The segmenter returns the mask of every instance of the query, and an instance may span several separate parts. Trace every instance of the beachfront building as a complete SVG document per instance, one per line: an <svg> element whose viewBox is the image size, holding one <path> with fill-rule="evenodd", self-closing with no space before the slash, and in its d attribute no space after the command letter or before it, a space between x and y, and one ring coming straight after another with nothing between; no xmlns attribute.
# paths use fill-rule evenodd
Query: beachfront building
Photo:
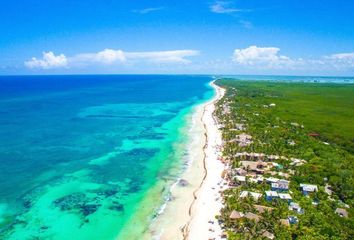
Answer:
<svg viewBox="0 0 354 240"><path fill-rule="evenodd" d="M273 211L274 208L261 205L253 205L253 206L256 210L256 211L260 213L269 212Z"/></svg>
<svg viewBox="0 0 354 240"><path fill-rule="evenodd" d="M310 194L311 193L318 191L318 189L317 185L307 184L300 184L300 189L301 189L303 194L306 196Z"/></svg>
<svg viewBox="0 0 354 240"><path fill-rule="evenodd" d="M289 190L289 184L290 182L286 180L282 179L277 182L275 182L271 183L271 190L274 191L280 192L284 192Z"/></svg>
<svg viewBox="0 0 354 240"><path fill-rule="evenodd" d="M241 168L236 168L234 171L235 176L236 175L245 176L247 175L247 171Z"/></svg>
<svg viewBox="0 0 354 240"><path fill-rule="evenodd" d="M348 213L346 209L341 208L337 208L335 211L335 213L342 217L347 218L348 218Z"/></svg>
<svg viewBox="0 0 354 240"><path fill-rule="evenodd" d="M267 169L268 164L264 162L260 161L240 161L240 163L242 167L244 170L253 172L257 174L264 174L266 167Z"/></svg>
<svg viewBox="0 0 354 240"><path fill-rule="evenodd" d="M250 212L245 213L239 212L235 210L233 210L230 215L229 217L231 221L241 221L243 219L248 219L256 222L257 224L261 218L262 217L258 215Z"/></svg>
<svg viewBox="0 0 354 240"><path fill-rule="evenodd" d="M279 199L284 200L290 203L292 200L292 198L290 194L286 193L280 193L278 194L279 198Z"/></svg>
<svg viewBox="0 0 354 240"><path fill-rule="evenodd" d="M235 178L235 183L238 185L242 185L246 184L246 177L244 176L236 175Z"/></svg>
<svg viewBox="0 0 354 240"><path fill-rule="evenodd" d="M268 177L267 179L266 177L266 182L269 183L277 183L280 179L272 177Z"/></svg>
<svg viewBox="0 0 354 240"><path fill-rule="evenodd" d="M248 212L243 216L246 218L250 220L252 220L256 222L256 223L259 222L260 218L261 220L261 216L258 215L250 212Z"/></svg>
<svg viewBox="0 0 354 240"><path fill-rule="evenodd" d="M252 153L244 152L239 152L234 155L235 158L239 158L243 160L250 160L255 161L260 160L264 160L266 156L264 153L256 153L250 152Z"/></svg>
<svg viewBox="0 0 354 240"><path fill-rule="evenodd" d="M295 216L289 216L288 219L289 223L292 224L297 224L298 222L298 218Z"/></svg>
<svg viewBox="0 0 354 240"><path fill-rule="evenodd" d="M252 142L252 136L249 135L245 133L243 133L235 136L237 137L231 141L233 142L237 142L240 147L244 147L250 145Z"/></svg>
<svg viewBox="0 0 354 240"><path fill-rule="evenodd" d="M252 197L254 200L258 200L262 195L263 194L255 192L247 191L242 191L240 194L240 198Z"/></svg>
<svg viewBox="0 0 354 240"><path fill-rule="evenodd" d="M274 199L279 198L279 196L277 192L275 191L266 191L265 193L267 202L268 201L272 201Z"/></svg>
<svg viewBox="0 0 354 240"><path fill-rule="evenodd" d="M292 202L289 204L289 210L295 211L296 212L300 214L303 214L304 212L304 211L300 206L298 203Z"/></svg>
<svg viewBox="0 0 354 240"><path fill-rule="evenodd" d="M244 215L242 212L239 212L235 210L233 210L230 215L229 217L231 221L236 221L242 218Z"/></svg>

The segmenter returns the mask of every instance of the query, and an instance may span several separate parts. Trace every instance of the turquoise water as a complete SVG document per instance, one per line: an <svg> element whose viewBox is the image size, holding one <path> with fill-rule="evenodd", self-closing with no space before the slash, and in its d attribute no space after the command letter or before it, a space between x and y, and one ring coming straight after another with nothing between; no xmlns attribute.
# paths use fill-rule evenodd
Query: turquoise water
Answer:
<svg viewBox="0 0 354 240"><path fill-rule="evenodd" d="M169 183L177 177L185 151L187 142L186 128L193 106L211 97L213 93L211 88L206 84L212 79L207 76L99 75L101 76L26 76L0 77L0 239L117 239L128 239L139 238L161 203Z"/></svg>

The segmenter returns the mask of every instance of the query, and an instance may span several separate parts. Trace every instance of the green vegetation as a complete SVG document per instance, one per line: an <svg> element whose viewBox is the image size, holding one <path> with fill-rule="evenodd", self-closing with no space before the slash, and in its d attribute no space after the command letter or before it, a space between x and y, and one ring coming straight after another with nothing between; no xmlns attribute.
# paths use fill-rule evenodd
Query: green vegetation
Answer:
<svg viewBox="0 0 354 240"><path fill-rule="evenodd" d="M293 83L245 81L237 81L219 80L218 84L237 88L239 96L252 99L264 103L275 103L278 107L273 109L272 113L283 120L288 121L296 121L306 126L309 130L320 133L320 139L340 145L347 150L354 154L354 84L333 84L299 83Z"/></svg>
<svg viewBox="0 0 354 240"><path fill-rule="evenodd" d="M270 177L285 178L290 181L289 190L294 202L300 205L304 213L296 213L288 208L288 204L281 200L265 201L264 192L270 190L270 185L266 183L252 183L248 181L240 186L234 187L224 192L225 207L220 218L229 233L229 239L264 239L263 234L265 230L274 234L276 239L354 239L354 127L354 85L273 82L239 81L228 79L217 80L217 84L227 89L225 96L218 104L216 115L223 126L222 130L225 143L223 154L227 162L232 166L230 172L240 166L241 159L235 154L241 152L248 152L263 153L267 156L271 155L284 156L284 158L273 161L284 166L281 170L274 168L263 174L264 178ZM259 214L262 218L257 222L247 219L232 221L228 218L233 210L241 212L250 212ZM237 134L246 133L252 136L252 143L241 147L237 142L231 141ZM303 195L299 187L301 183L313 184L318 186L318 190L307 197ZM243 190L258 192L263 194L262 198L257 201L251 198L240 199L239 194ZM286 227L280 223L280 219L285 219L290 216L296 216L299 222ZM254 209L254 204L275 208L272 212L259 213ZM338 208L345 208L349 214L349 218L341 217L334 212ZM292 158L306 160L305 164L296 166L292 164ZM325 186L332 191L331 195L325 192ZM238 124L244 125L246 129L237 129ZM230 181L234 180L231 173Z"/></svg>

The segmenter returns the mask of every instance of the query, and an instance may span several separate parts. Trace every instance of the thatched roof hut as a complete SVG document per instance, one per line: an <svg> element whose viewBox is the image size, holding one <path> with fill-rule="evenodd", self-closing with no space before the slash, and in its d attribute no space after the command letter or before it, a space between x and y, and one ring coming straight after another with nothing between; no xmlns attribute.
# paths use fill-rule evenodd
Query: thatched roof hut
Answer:
<svg viewBox="0 0 354 240"><path fill-rule="evenodd" d="M230 215L229 218L232 220L237 220L243 217L243 213L233 210Z"/></svg>

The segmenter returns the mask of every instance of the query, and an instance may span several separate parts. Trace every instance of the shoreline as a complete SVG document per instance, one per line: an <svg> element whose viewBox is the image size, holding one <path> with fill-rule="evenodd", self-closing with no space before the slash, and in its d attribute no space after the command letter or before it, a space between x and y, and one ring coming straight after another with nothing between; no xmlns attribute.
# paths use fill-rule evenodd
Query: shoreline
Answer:
<svg viewBox="0 0 354 240"><path fill-rule="evenodd" d="M203 162L205 171L205 176L202 181L199 188L196 193L195 201L191 205L191 218L186 226L189 230L183 239L201 239L220 238L222 234L222 230L214 217L219 214L222 207L222 199L219 192L223 187L223 182L222 173L225 168L224 164L217 159L221 156L220 148L222 144L222 139L221 132L219 131L217 122L213 114L215 110L215 104L225 95L225 90L219 86L215 85L213 80L211 86L216 90L216 95L211 102L205 105L202 120L205 132L205 136L206 140L203 148L204 154Z"/></svg>
<svg viewBox="0 0 354 240"><path fill-rule="evenodd" d="M215 215L218 214L222 206L221 199L218 192L220 186L218 186L222 180L221 176L224 166L220 161L216 161L220 154L218 150L221 143L221 134L217 127L217 124L213 116L216 102L223 97L225 90L215 85L213 80L209 85L214 88L215 94L212 99L196 107L191 120L190 135L190 142L188 150L188 156L189 162L181 176L170 188L170 199L164 204L163 209L160 214L151 225L149 233L143 239L201 239L213 237L221 234L221 228L217 229ZM210 220L214 222L212 227L215 228L214 232L209 231L211 226Z"/></svg>

